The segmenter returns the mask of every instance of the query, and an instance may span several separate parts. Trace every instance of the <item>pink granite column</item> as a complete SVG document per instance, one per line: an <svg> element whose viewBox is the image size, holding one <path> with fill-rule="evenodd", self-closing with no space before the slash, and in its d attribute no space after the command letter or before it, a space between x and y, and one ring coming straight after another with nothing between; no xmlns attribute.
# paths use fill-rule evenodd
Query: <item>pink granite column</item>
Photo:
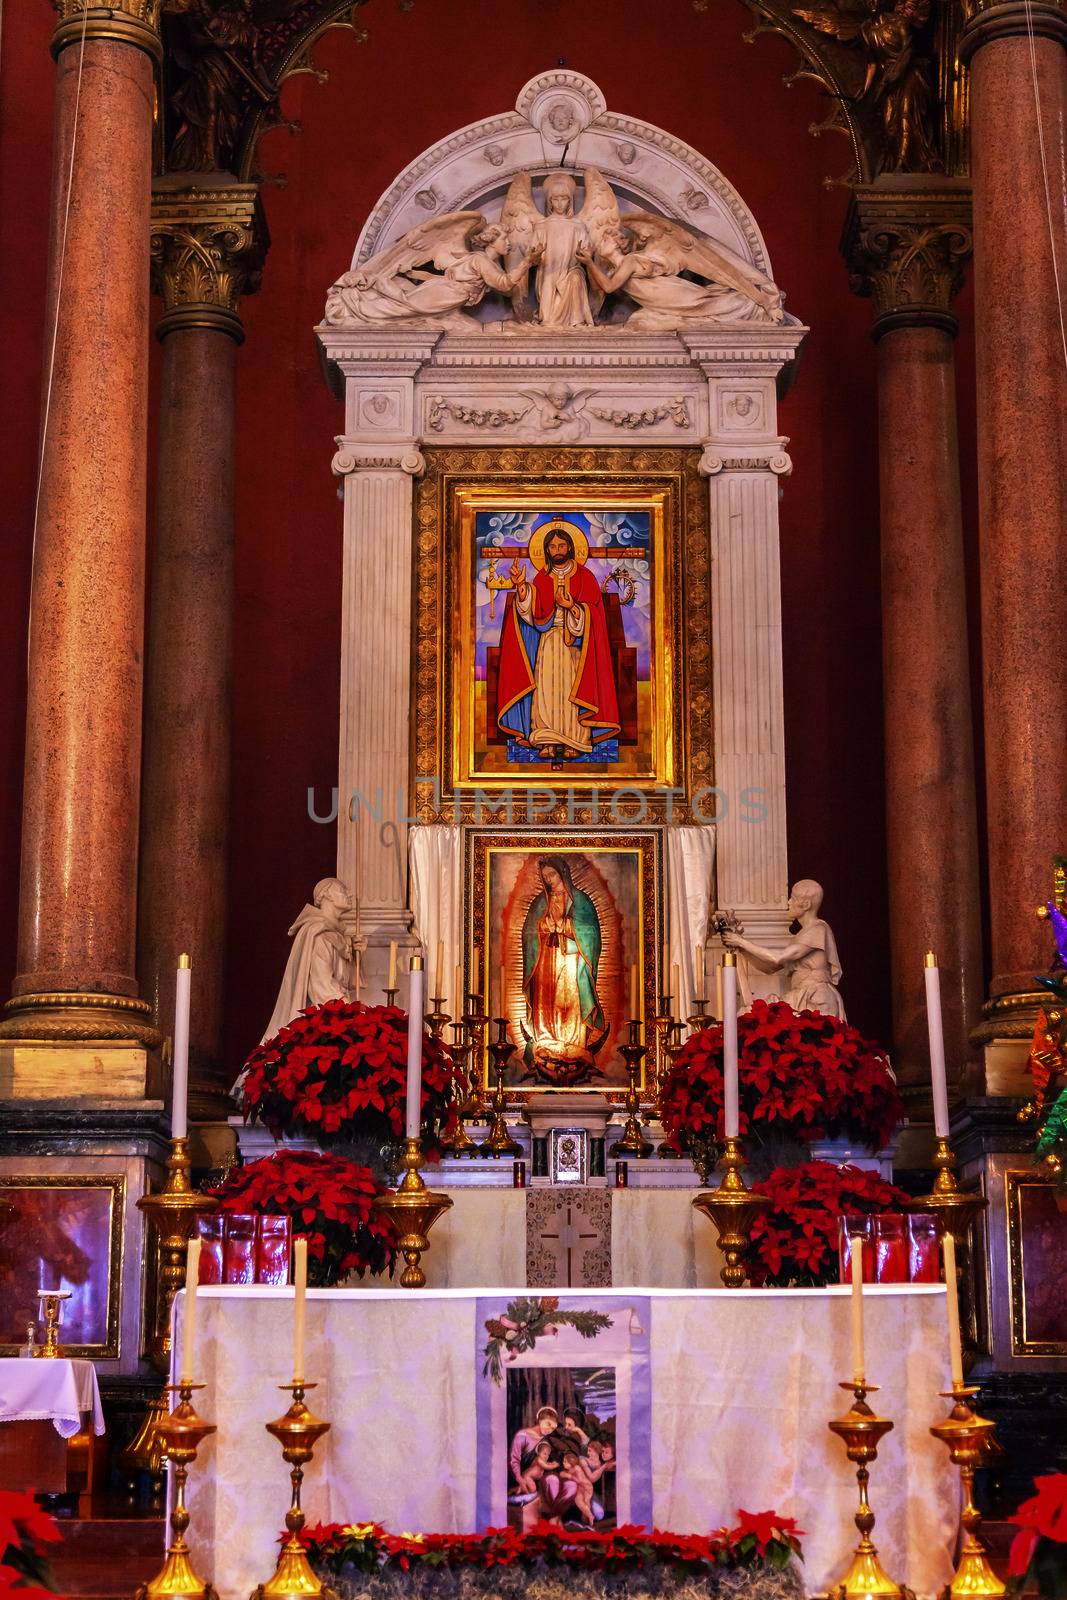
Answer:
<svg viewBox="0 0 1067 1600"><path fill-rule="evenodd" d="M222 1062L222 1036L225 978L230 780L235 408L236 354L244 333L236 310L239 294L257 286L266 239L253 185L222 184L218 177L183 175L158 181L154 190L152 242L155 282L166 305L157 332L163 343L156 532L152 557L147 669L138 938L138 971L143 993L168 1031L174 1007L174 974L181 951L192 959L194 991L190 1041L190 1105L193 1116L215 1118L230 1109L225 1093L235 1073Z"/></svg>
<svg viewBox="0 0 1067 1600"><path fill-rule="evenodd" d="M992 975L985 1038L1028 1037L1037 1003L1033 976L1049 964L1049 940L1033 911L1051 890L1051 856L1067 848L1067 744L1060 729L1067 699L1067 652L1063 647L1064 540L1067 529L1067 372L1054 260L1058 261L1061 294L1067 297L1067 20L1061 7L1046 0L1006 0L977 10L963 33L960 55L970 66L971 160L973 186L983 671Z"/></svg>
<svg viewBox="0 0 1067 1600"><path fill-rule="evenodd" d="M951 1074L958 1079L969 1056L969 1034L983 1000L976 808L953 350L956 326L950 305L970 243L967 193L959 183L910 175L855 189L844 243L856 289L875 298L878 377L880 523L886 795L894 1061L901 1083L922 1089L930 1083L923 968L925 951L935 950L941 969L946 1052Z"/></svg>
<svg viewBox="0 0 1067 1600"><path fill-rule="evenodd" d="M90 10L87 21L69 5L52 44L57 57L52 222L46 328L46 389L51 372L32 582L17 974L4 1033L41 1036L42 994L64 997L67 1037L81 1015L88 1037L113 1037L115 1018L145 1018L136 996L134 947L141 728L149 282L148 251L156 32L120 8Z"/></svg>

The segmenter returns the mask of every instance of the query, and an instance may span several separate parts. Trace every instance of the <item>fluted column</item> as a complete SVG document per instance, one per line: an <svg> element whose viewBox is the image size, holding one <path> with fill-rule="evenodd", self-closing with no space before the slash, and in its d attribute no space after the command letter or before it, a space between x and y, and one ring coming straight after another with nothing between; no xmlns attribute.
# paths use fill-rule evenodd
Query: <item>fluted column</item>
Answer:
<svg viewBox="0 0 1067 1600"><path fill-rule="evenodd" d="M983 1039L1028 1038L1038 1001L1032 976L1049 964L1048 938L1033 912L1050 891L1051 858L1067 840L1067 746L1059 726L1067 696L1067 653L1062 649L1064 531L1067 526L1067 387L1061 301L1057 294L1056 261L1062 294L1067 286L1067 55L1067 22L1062 7L1044 0L1005 0L976 10L961 38L961 57L970 67L971 159L973 189L983 670L992 977Z"/></svg>
<svg viewBox="0 0 1067 1600"><path fill-rule="evenodd" d="M965 185L940 178L907 177L854 188L843 243L854 290L874 297L878 370L880 521L886 796L894 1064L902 1084L926 1085L929 1079L923 972L924 953L935 949L942 972L942 999L949 1070L958 1079L968 1058L969 1034L982 1000L982 976L976 804L954 370L955 319L949 308L970 248L969 198Z"/></svg>
<svg viewBox="0 0 1067 1600"><path fill-rule="evenodd" d="M147 664L137 968L142 989L165 1030L172 1024L177 956L187 950L194 964L195 999L190 1036L191 1110L199 1116L223 1113L231 1075L222 1059L230 784L235 399L236 351L244 335L237 309L240 295L258 287L267 236L254 185L221 184L217 175L158 180L153 193L152 250L155 284L165 304L156 332L163 344L156 533L152 562Z"/></svg>
<svg viewBox="0 0 1067 1600"><path fill-rule="evenodd" d="M153 62L160 53L152 0L118 0L104 9L63 0L52 49L56 57L54 173L46 340L46 404L41 489L32 578L17 974L2 1031L8 1038L106 1040L151 1037L146 1008L137 998L134 947L141 728L149 285L148 236L152 158ZM107 1093L106 1075L86 1052L94 1090ZM84 1093L72 1055L64 1090Z"/></svg>
<svg viewBox="0 0 1067 1600"><path fill-rule="evenodd" d="M403 941L409 933L407 835L410 786L413 479L424 470L424 460L414 441L391 449L362 450L340 439L333 469L345 480L345 539L342 602L343 626L338 831L338 874L358 898L362 930L370 943L364 971L368 986L365 998L373 998L385 984L383 948L391 940Z"/></svg>

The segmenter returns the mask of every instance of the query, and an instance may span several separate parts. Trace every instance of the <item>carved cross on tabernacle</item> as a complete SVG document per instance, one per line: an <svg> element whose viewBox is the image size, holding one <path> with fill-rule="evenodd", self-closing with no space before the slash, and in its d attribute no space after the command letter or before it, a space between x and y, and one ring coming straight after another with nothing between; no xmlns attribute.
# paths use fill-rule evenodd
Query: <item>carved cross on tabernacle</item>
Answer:
<svg viewBox="0 0 1067 1600"><path fill-rule="evenodd" d="M599 1239L599 1233L595 1230L585 1233L581 1232L575 1222L573 1203L567 1201L565 1220L561 1220L558 1233L543 1232L540 1237L546 1241L557 1242L566 1255L567 1287L574 1287L573 1271L574 1266L580 1264L580 1256L584 1254L585 1242L592 1243ZM578 1263L574 1260L576 1254L579 1259Z"/></svg>

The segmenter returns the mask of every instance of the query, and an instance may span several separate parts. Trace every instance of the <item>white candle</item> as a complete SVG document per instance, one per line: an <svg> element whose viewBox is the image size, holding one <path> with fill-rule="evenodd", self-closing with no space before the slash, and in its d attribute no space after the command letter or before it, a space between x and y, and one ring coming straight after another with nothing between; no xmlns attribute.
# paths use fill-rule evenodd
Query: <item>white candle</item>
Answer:
<svg viewBox="0 0 1067 1600"><path fill-rule="evenodd" d="M405 1136L409 1139L419 1138L421 1124L422 1060L425 975L420 956L414 956L411 962L409 989L406 1104Z"/></svg>
<svg viewBox="0 0 1067 1600"><path fill-rule="evenodd" d="M661 952L661 982L663 995L667 995L671 964L669 943L664 941Z"/></svg>
<svg viewBox="0 0 1067 1600"><path fill-rule="evenodd" d="M671 970L671 978L672 986L671 991L674 1004L673 1007L675 1013L680 1016L682 1010L680 992L680 968L678 964L673 964Z"/></svg>
<svg viewBox="0 0 1067 1600"><path fill-rule="evenodd" d="M629 1013L630 1021L638 1018L638 969L636 964L630 964Z"/></svg>
<svg viewBox="0 0 1067 1600"><path fill-rule="evenodd" d="M733 951L725 954L722 970L722 1007L724 1050L724 1090L725 1136L729 1139L739 1138L739 1102L736 967Z"/></svg>
<svg viewBox="0 0 1067 1600"><path fill-rule="evenodd" d="M439 998L443 995L444 972L444 941L438 938L437 945L435 983L434 997Z"/></svg>
<svg viewBox="0 0 1067 1600"><path fill-rule="evenodd" d="M305 1346L307 1267L307 1237L299 1236L294 1239L294 1336L293 1383L302 1385L305 1377Z"/></svg>
<svg viewBox="0 0 1067 1600"><path fill-rule="evenodd" d="M454 979L454 1018L458 1019L462 1017L466 1009L465 998L462 976L462 966L457 964Z"/></svg>
<svg viewBox="0 0 1067 1600"><path fill-rule="evenodd" d="M389 944L389 960L387 990L395 991L397 987L397 941L391 940Z"/></svg>
<svg viewBox="0 0 1067 1600"><path fill-rule="evenodd" d="M851 1299L851 1333L854 1387L865 1386L864 1332L863 1313L863 1235L850 1235Z"/></svg>
<svg viewBox="0 0 1067 1600"><path fill-rule="evenodd" d="M173 1053L171 1132L172 1139L183 1139L187 1137L188 1066L191 987L191 965L189 956L183 953L180 957L176 977Z"/></svg>
<svg viewBox="0 0 1067 1600"><path fill-rule="evenodd" d="M498 979L498 1016L506 1018L507 1014L506 1005L506 966L502 963L499 968Z"/></svg>
<svg viewBox="0 0 1067 1600"><path fill-rule="evenodd" d="M935 1134L938 1139L949 1139L949 1115L941 1005L940 976L934 952L926 953L924 968Z"/></svg>
<svg viewBox="0 0 1067 1600"><path fill-rule="evenodd" d="M705 949L703 944L699 944L695 947L694 957L695 999L701 1002L705 1000Z"/></svg>
<svg viewBox="0 0 1067 1600"><path fill-rule="evenodd" d="M183 1385L193 1383L193 1359L195 1335L196 1307L201 1241L198 1235L188 1239L186 1266L185 1295L183 1310L183 1342L180 1381Z"/></svg>
<svg viewBox="0 0 1067 1600"><path fill-rule="evenodd" d="M962 1387L964 1382L955 1245L955 1240L951 1231L946 1230L942 1243L947 1303L951 1380L954 1389Z"/></svg>
<svg viewBox="0 0 1067 1600"><path fill-rule="evenodd" d="M471 993L476 996L481 996L483 992L481 988L482 966L482 952L480 946L474 945L472 953L471 980Z"/></svg>
<svg viewBox="0 0 1067 1600"><path fill-rule="evenodd" d="M721 963L716 966L716 1017L721 1021L723 1017L723 971Z"/></svg>

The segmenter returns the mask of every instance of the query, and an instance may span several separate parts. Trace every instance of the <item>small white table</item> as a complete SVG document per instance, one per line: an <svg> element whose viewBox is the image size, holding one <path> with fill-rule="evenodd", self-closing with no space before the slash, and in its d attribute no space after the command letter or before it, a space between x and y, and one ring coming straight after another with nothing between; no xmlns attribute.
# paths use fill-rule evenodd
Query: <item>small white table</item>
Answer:
<svg viewBox="0 0 1067 1600"><path fill-rule="evenodd" d="M85 1442L74 1447L76 1457L85 1456L84 1465L76 1477L84 1476L83 1499L92 1494L94 1455L92 1435L103 1436L105 1425L95 1367L90 1360L69 1358L41 1359L0 1358L0 1486L20 1489L31 1488L44 1492L62 1492L68 1488L69 1441L85 1433Z"/></svg>

